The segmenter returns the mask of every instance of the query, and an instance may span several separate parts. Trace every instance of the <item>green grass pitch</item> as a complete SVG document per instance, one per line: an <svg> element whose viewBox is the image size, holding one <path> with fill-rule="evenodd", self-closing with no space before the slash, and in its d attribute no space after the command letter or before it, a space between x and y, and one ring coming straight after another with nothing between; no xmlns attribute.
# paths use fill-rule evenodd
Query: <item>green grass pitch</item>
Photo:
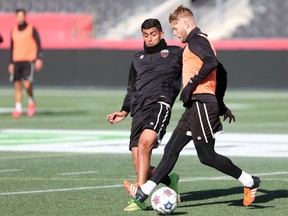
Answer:
<svg viewBox="0 0 288 216"><path fill-rule="evenodd" d="M129 198L122 186L123 179L135 180L130 154L98 154L13 152L0 152L0 214L4 216L15 215L55 215L60 216L97 215L156 215L152 210L128 213L122 212ZM254 215L284 215L288 214L288 201L288 158L268 158L232 157L233 161L248 172L259 174L262 180L255 204L247 209L242 206L243 188L239 183L231 178L221 178L225 175L200 164L195 156L181 156L174 170L181 175L180 189L183 202L179 204L174 215ZM106 114L118 110L121 106L125 90L110 90L89 88L85 89L36 88L35 92L38 109L38 114L32 118L24 116L20 119L11 119L10 114L13 108L13 88L0 88L0 134L2 129L64 129L87 130L130 130L130 117L118 125L112 126L106 122ZM288 96L287 91L227 91L225 102L233 111L236 116L236 123L230 124L224 123L225 132L288 134ZM172 118L168 130L172 131L183 110L181 103L177 100L172 114ZM153 164L157 165L161 157L153 156ZM24 96L23 104L25 109L27 99Z"/></svg>
<svg viewBox="0 0 288 216"><path fill-rule="evenodd" d="M0 179L0 199L1 215L62 215L72 216L85 215L156 215L153 210L128 213L122 212L129 198L121 184L124 179L135 180L130 155L126 154L119 155L91 154L26 153L1 152L0 157L0 170L11 169L11 172L2 172ZM288 194L288 174L268 174L277 171L287 171L288 158L247 158L233 157L234 162L250 172L262 174L262 182L254 206L247 208L242 206L243 189L239 183L231 178L214 179L224 175L200 164L196 158L191 156L182 156L178 162L175 169L184 181L179 183L182 200L175 212L175 215L265 215L286 215L288 210L287 202ZM155 165L161 157L157 156L152 158ZM56 191L66 187L67 191ZM106 189L102 186L112 186ZM146 203L150 206L150 200ZM23 192L18 194L12 192Z"/></svg>
<svg viewBox="0 0 288 216"><path fill-rule="evenodd" d="M131 120L129 118L117 125L111 127L106 121L106 115L112 112L117 111L121 108L123 99L125 95L125 88L118 90L111 90L87 88L81 89L65 88L67 89L51 88L42 88L36 89L35 93L38 109L38 114L33 118L24 117L16 120L10 118L10 113L14 107L13 92L13 88L0 88L0 113L1 119L0 124L0 128L21 128L26 129L30 128L37 129L93 129L101 130L106 129L110 130L129 129ZM228 91L225 98L226 105L231 108L236 117L236 124L228 124L224 122L224 129L228 132L268 133L281 133L287 134L288 130L288 97L287 90L279 91ZM176 99L168 131L172 131L176 125L178 120L183 112L183 108L179 99ZM27 107L27 97L23 98L23 107Z"/></svg>

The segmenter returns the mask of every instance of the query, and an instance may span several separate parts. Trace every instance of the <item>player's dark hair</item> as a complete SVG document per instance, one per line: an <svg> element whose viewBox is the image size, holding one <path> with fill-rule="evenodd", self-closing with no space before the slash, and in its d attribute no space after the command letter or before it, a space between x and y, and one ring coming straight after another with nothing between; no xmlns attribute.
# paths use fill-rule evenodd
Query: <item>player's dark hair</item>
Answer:
<svg viewBox="0 0 288 216"><path fill-rule="evenodd" d="M22 8L20 8L16 10L15 12L17 15L20 11L21 12L25 15L27 14L26 10Z"/></svg>
<svg viewBox="0 0 288 216"><path fill-rule="evenodd" d="M162 27L160 21L157 19L149 18L151 19L147 19L142 23L141 28L141 32L144 29L149 29L153 27L156 27L161 33L162 31Z"/></svg>

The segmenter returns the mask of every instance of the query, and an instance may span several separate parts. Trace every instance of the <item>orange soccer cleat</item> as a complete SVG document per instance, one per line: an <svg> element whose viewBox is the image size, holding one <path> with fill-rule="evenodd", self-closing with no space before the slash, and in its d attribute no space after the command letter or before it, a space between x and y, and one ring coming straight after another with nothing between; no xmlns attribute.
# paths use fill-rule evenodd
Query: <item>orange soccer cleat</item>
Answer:
<svg viewBox="0 0 288 216"><path fill-rule="evenodd" d="M12 118L20 118L22 116L22 112L18 111L14 111L11 115Z"/></svg>
<svg viewBox="0 0 288 216"><path fill-rule="evenodd" d="M244 195L243 204L245 207L249 206L254 202L256 195L256 193L260 184L261 181L259 177L256 177L252 176L254 183L252 187L244 187Z"/></svg>
<svg viewBox="0 0 288 216"><path fill-rule="evenodd" d="M32 103L28 105L27 114L27 116L31 117L31 116L35 115L36 111L36 107L35 103Z"/></svg>
<svg viewBox="0 0 288 216"><path fill-rule="evenodd" d="M126 180L125 179L123 183L125 188L129 195L132 195L130 196L135 197L135 195L139 186L138 184L133 184Z"/></svg>
<svg viewBox="0 0 288 216"><path fill-rule="evenodd" d="M143 192L141 188L138 184L133 184L126 180L124 182L124 186L129 195L130 195L136 199L136 201L140 202L141 203L145 201L148 197L148 195L143 193Z"/></svg>

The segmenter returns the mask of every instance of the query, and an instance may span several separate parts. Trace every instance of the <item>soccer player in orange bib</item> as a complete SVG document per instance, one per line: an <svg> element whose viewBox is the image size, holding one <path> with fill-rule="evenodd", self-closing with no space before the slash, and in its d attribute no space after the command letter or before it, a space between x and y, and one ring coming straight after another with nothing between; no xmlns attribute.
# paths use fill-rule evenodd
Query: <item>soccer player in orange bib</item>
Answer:
<svg viewBox="0 0 288 216"><path fill-rule="evenodd" d="M43 54L41 46L39 34L33 25L26 22L26 11L23 9L17 9L16 12L16 17L18 25L13 28L11 34L11 62L8 67L8 70L10 74L10 81L14 82L15 94L15 110L12 114L12 118L18 118L22 116L22 90L23 86L26 89L28 97L28 103L27 116L32 116L36 113L36 108L35 101L33 95L33 86L34 72L42 69L43 65Z"/></svg>
<svg viewBox="0 0 288 216"><path fill-rule="evenodd" d="M227 116L230 120L235 120L229 109L222 102L218 100L216 84L218 85L217 75L220 71L222 66L218 61L216 57L216 53L206 34L202 33L195 23L193 14L191 10L181 5L169 16L169 21L172 27L174 34L182 43L186 43L183 53L183 68L182 75L183 89L180 97L186 109L181 118L165 148L164 154L152 177L144 184L140 187L127 181L124 182L125 187L129 194L136 198L137 202L143 202L161 180L163 175L164 177L171 172L178 159L180 153L185 146L192 140L193 140L198 157L201 163L211 167L238 180L244 187L244 193L243 206L249 206L254 202L257 190L260 184L260 179L245 172L237 166L228 158L215 152L215 140L218 134L222 133L222 125L219 116L224 115L224 121Z"/></svg>

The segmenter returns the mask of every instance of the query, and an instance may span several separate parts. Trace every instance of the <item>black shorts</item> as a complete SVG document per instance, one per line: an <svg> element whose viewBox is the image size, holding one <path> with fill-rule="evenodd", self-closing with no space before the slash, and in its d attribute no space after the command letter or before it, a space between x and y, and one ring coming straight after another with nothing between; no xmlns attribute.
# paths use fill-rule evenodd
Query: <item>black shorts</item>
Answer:
<svg viewBox="0 0 288 216"><path fill-rule="evenodd" d="M34 79L34 74L35 70L34 66L34 62L14 62L14 75L13 81L21 81L25 80L26 81L30 81L32 83Z"/></svg>
<svg viewBox="0 0 288 216"><path fill-rule="evenodd" d="M212 141L219 133L223 133L222 124L219 115L219 110L218 103L205 103L194 101L191 108L187 108L179 121L175 131L192 137L194 144L198 145Z"/></svg>
<svg viewBox="0 0 288 216"><path fill-rule="evenodd" d="M136 112L133 116L131 129L130 140L129 150L130 150L134 147L138 147L138 142L141 134L144 129L150 129L156 132L157 134L157 139L154 145L154 148L157 148L166 132L166 129L169 123L171 115L171 109L169 104L162 102L157 102L159 103L152 104L145 107L144 107Z"/></svg>

